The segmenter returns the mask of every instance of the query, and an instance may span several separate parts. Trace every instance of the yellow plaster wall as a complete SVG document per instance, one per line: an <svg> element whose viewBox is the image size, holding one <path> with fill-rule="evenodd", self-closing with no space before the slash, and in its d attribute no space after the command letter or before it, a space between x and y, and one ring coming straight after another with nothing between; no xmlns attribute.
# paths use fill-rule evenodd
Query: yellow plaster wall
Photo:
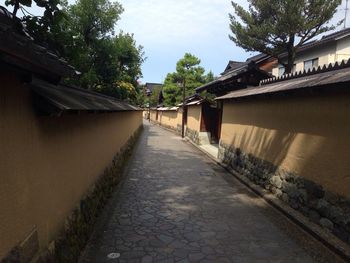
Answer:
<svg viewBox="0 0 350 263"><path fill-rule="evenodd" d="M244 152L249 153L289 170L322 185L329 190L342 195L350 196L350 94L345 92L344 94L301 96L290 98L271 98L263 100L235 101L224 101L221 135L222 142L241 148Z"/></svg>
<svg viewBox="0 0 350 263"><path fill-rule="evenodd" d="M179 121L178 115L178 111L174 110L171 110L167 111L162 111L161 125L170 127L174 129L176 129L178 124L182 125L181 124L181 119L179 123L178 121Z"/></svg>
<svg viewBox="0 0 350 263"><path fill-rule="evenodd" d="M0 223L0 259L6 255L9 250L28 235L35 226L38 231L40 246L44 247L52 240L63 225L64 220L86 192L93 184L111 162L113 157L142 123L142 111L98 114L64 115L60 117L38 117L33 111L29 88L21 84L15 75L2 73L0 77L1 81L0 94Z"/></svg>
<svg viewBox="0 0 350 263"><path fill-rule="evenodd" d="M156 121L157 111L155 110L150 110L150 117L151 121Z"/></svg>
<svg viewBox="0 0 350 263"><path fill-rule="evenodd" d="M187 127L192 130L194 130L200 132L200 128L201 112L201 105L193 105L189 106L188 105L187 118Z"/></svg>
<svg viewBox="0 0 350 263"><path fill-rule="evenodd" d="M147 119L148 118L149 110L143 110L143 111L142 115L143 113L143 118Z"/></svg>
<svg viewBox="0 0 350 263"><path fill-rule="evenodd" d="M183 109L180 107L177 112L177 123L180 125L182 125L182 119L183 113L182 115Z"/></svg>

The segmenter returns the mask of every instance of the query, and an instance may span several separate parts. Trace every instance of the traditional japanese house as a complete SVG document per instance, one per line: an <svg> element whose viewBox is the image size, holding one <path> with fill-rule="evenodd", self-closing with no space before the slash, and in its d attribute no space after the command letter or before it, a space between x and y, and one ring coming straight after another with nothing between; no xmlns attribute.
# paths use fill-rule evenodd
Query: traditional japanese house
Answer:
<svg viewBox="0 0 350 263"><path fill-rule="evenodd" d="M217 115L218 113L217 109L213 103L197 94L195 94L186 98L185 111L185 135L197 144L210 144L211 142L215 143L218 142L219 136L219 131L216 124L213 120L217 119Z"/></svg>
<svg viewBox="0 0 350 263"><path fill-rule="evenodd" d="M271 70L276 61L269 56L264 55L260 55L247 60L246 62L238 62L230 61L221 77L196 89L197 94L204 91L220 96L224 95L231 91L236 90L245 89L252 86L258 86L261 80L271 77L270 73L262 69ZM208 107L202 112L204 120L214 136L215 140L213 141L219 141L220 135L222 112L222 103L218 102L215 106Z"/></svg>

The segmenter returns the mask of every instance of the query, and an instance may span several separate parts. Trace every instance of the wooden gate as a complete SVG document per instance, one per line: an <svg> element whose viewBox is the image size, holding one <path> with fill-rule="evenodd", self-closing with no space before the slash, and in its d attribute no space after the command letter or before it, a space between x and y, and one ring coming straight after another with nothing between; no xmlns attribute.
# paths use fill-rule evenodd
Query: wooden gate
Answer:
<svg viewBox="0 0 350 263"><path fill-rule="evenodd" d="M221 109L214 107L209 104L206 103L202 105L202 107L201 130L201 132L210 132L211 136L211 141L217 143L219 142L221 130Z"/></svg>

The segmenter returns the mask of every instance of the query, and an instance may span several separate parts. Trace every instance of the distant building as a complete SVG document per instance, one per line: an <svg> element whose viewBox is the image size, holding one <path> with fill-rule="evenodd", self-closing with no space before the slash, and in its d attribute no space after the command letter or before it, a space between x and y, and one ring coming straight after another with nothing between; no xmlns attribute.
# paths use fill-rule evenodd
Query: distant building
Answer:
<svg viewBox="0 0 350 263"><path fill-rule="evenodd" d="M146 96L150 96L156 89L160 89L158 97L158 100L157 105L162 105L164 99L162 90L163 86L163 84L159 83L149 83L147 82L144 86L144 91Z"/></svg>
<svg viewBox="0 0 350 263"><path fill-rule="evenodd" d="M244 62L236 61L230 61L222 74L223 75L231 71L236 70L241 67L253 62L254 63L258 66L258 68L272 74L272 70L277 64L277 59L265 54L260 53L260 54L253 56L249 58L245 61Z"/></svg>
<svg viewBox="0 0 350 263"><path fill-rule="evenodd" d="M148 83L148 82L144 85L144 89L146 94L147 95L149 96L156 87L161 87L164 85L160 83Z"/></svg>
<svg viewBox="0 0 350 263"><path fill-rule="evenodd" d="M204 91L214 94L217 96L221 96L233 91L243 89L254 86L258 86L261 80L268 79L273 75L271 73L274 66L277 65L277 59L271 57L271 56L263 54L259 54L249 58L245 62L235 61L229 61L229 62L221 76L213 81L201 86L201 87L196 88L196 93L200 93ZM213 105L206 105L199 107L193 107L198 105L196 104L191 107L192 112L188 113L192 115L196 114L201 117L196 119L200 120L200 128L199 133L192 132L192 136L186 135L192 138L193 141L198 142L204 140L199 140L198 134L202 136L204 133L208 137L210 142L218 142L220 139L221 120L222 112L222 104L218 102L215 108ZM199 105L203 105L202 101ZM195 136L198 139L193 139Z"/></svg>
<svg viewBox="0 0 350 263"><path fill-rule="evenodd" d="M331 63L339 62L343 60L348 60L350 57L350 28L349 28L327 35L323 36L320 40L313 41L305 44L299 49L296 56L292 73L298 71L307 71L319 66L322 67ZM277 64L272 71L273 76L280 76L284 74L285 69L281 64ZM284 62L287 62L287 54L282 54L281 57Z"/></svg>
<svg viewBox="0 0 350 263"><path fill-rule="evenodd" d="M249 58L245 62L233 61L229 61L229 62L224 71L219 78L200 87L196 88L196 92L199 93L205 91L207 91L218 96L224 95L228 92L239 89L246 88L250 86L257 86L261 80L266 79L272 76L271 73L274 66L277 65L277 59L271 57L270 55L260 54Z"/></svg>

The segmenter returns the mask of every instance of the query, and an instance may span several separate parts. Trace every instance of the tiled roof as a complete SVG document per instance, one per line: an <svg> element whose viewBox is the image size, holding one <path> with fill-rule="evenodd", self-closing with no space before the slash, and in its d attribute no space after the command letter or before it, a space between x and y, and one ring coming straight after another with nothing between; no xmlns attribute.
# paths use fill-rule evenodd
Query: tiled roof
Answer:
<svg viewBox="0 0 350 263"><path fill-rule="evenodd" d="M303 90L311 88L319 88L330 87L333 85L339 85L346 83L350 83L350 59L347 61L343 61L340 63L330 64L327 66L316 68L312 70L283 75L277 78L276 77L264 80L261 81L261 85L258 87L252 87L231 92L223 96L215 98L219 100L239 98L278 93L290 91Z"/></svg>
<svg viewBox="0 0 350 263"><path fill-rule="evenodd" d="M148 93L152 93L153 89L156 87L161 87L164 85L160 83L147 83L145 85L147 94Z"/></svg>
<svg viewBox="0 0 350 263"><path fill-rule="evenodd" d="M13 17L5 8L0 7L0 47L1 61L13 66L32 72L44 75L54 75L56 78L63 77L73 76L77 73L73 67L69 65L66 61L44 47L34 43L34 40L29 36L24 27L18 19Z"/></svg>
<svg viewBox="0 0 350 263"><path fill-rule="evenodd" d="M238 67L234 70L229 71L227 72L223 75L215 80L204 85L198 88L196 88L196 92L198 93L208 89L208 88L213 87L216 85L220 85L226 82L226 81L230 81L236 79L237 79L244 74L255 71L260 73L266 77L264 78L268 78L270 76L269 73L259 69L256 65L254 61L252 61L248 63L244 63L239 67Z"/></svg>
<svg viewBox="0 0 350 263"><path fill-rule="evenodd" d="M203 102L207 100L200 95L201 94L196 93L194 94L193 94L185 98L185 105L198 105ZM181 103L176 106L182 106L182 103Z"/></svg>
<svg viewBox="0 0 350 263"><path fill-rule="evenodd" d="M261 53L254 56L250 57L245 61L248 62L255 61L253 62L258 63L262 61L270 58L271 57L270 55L266 55L266 54Z"/></svg>
<svg viewBox="0 0 350 263"><path fill-rule="evenodd" d="M227 72L231 70L235 70L234 69L238 68L244 64L245 62L236 61L232 61L230 60L227 66L227 68L226 66L224 73L222 73L223 75L226 71Z"/></svg>
<svg viewBox="0 0 350 263"><path fill-rule="evenodd" d="M105 95L79 88L60 85L54 85L45 81L37 79L33 79L30 86L34 94L34 104L40 113L44 115L59 115L64 112L81 111L104 112L131 111L140 110L140 108L131 105L127 103Z"/></svg>
<svg viewBox="0 0 350 263"><path fill-rule="evenodd" d="M188 103L186 103L187 106L196 105L200 105L203 101L204 103L205 99L200 99L202 100L198 100L192 101Z"/></svg>
<svg viewBox="0 0 350 263"><path fill-rule="evenodd" d="M203 99L204 98L200 95L196 93L194 94L193 94L185 98L186 103L187 102L191 102L191 101Z"/></svg>
<svg viewBox="0 0 350 263"><path fill-rule="evenodd" d="M236 61L232 61L230 60L225 70L222 74L223 75L224 75L232 71L234 71L242 67L246 66L250 63L253 62L257 64L258 64L271 58L271 57L272 56L261 53L260 53L256 55L248 58L244 62Z"/></svg>
<svg viewBox="0 0 350 263"><path fill-rule="evenodd" d="M156 109L159 111L177 111L178 109L179 108L175 106L173 107L160 107Z"/></svg>
<svg viewBox="0 0 350 263"><path fill-rule="evenodd" d="M0 62L13 67L18 68L27 72L33 73L29 85L33 93L33 100L36 110L42 115L59 115L65 112L76 112L80 111L99 112L132 111L140 109L127 103L105 95L79 88L62 85L57 84L62 77L73 76L76 74L75 69L64 60L54 54L44 47L37 45L27 33L25 29L18 19L13 17L5 8L0 8Z"/></svg>

